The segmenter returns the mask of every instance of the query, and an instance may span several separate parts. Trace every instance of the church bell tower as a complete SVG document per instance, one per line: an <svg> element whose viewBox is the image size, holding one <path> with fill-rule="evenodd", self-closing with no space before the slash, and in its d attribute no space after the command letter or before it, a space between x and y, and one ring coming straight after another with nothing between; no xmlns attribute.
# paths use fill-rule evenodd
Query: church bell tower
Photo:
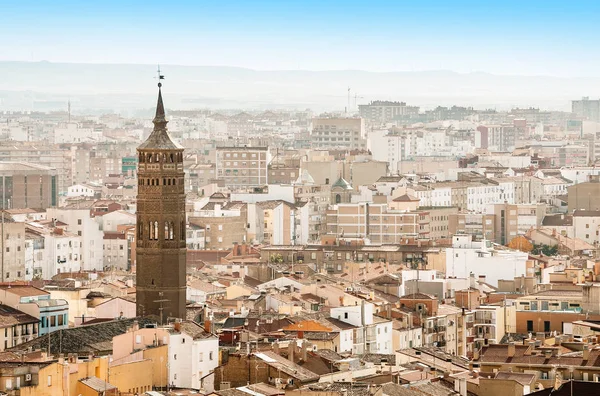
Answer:
<svg viewBox="0 0 600 396"><path fill-rule="evenodd" d="M186 318L186 226L183 157L183 148L171 140L167 128L160 81L162 77L159 72L158 97L153 130L148 139L137 148L138 158L137 230L136 259L136 312L138 316L155 316L162 322L166 322L168 318Z"/></svg>

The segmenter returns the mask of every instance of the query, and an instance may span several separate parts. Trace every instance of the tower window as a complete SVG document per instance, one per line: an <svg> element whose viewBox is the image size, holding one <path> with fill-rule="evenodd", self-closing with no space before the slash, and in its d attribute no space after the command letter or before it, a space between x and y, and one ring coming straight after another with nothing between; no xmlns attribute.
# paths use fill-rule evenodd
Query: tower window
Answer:
<svg viewBox="0 0 600 396"><path fill-rule="evenodd" d="M170 162L173 163L174 161L174 155L172 154L171 153L169 159L170 157Z"/></svg>
<svg viewBox="0 0 600 396"><path fill-rule="evenodd" d="M167 183L166 178L163 178L163 185L167 185Z"/></svg>
<svg viewBox="0 0 600 396"><path fill-rule="evenodd" d="M151 163L152 161L152 154L148 154L147 157L147 162Z"/></svg>
<svg viewBox="0 0 600 396"><path fill-rule="evenodd" d="M173 240L174 230L174 223L172 222L165 222L165 240Z"/></svg>
<svg viewBox="0 0 600 396"><path fill-rule="evenodd" d="M174 185L178 184L176 182L176 179L172 179L172 184Z"/></svg>
<svg viewBox="0 0 600 396"><path fill-rule="evenodd" d="M149 239L152 240L158 240L158 236L159 232L158 223L157 221L150 221L149 226L149 231L150 229L149 235Z"/></svg>
<svg viewBox="0 0 600 396"><path fill-rule="evenodd" d="M173 184L171 183L171 179L168 179L168 185L169 185Z"/></svg>
<svg viewBox="0 0 600 396"><path fill-rule="evenodd" d="M155 155L155 162L159 162L160 160L159 154L157 152Z"/></svg>

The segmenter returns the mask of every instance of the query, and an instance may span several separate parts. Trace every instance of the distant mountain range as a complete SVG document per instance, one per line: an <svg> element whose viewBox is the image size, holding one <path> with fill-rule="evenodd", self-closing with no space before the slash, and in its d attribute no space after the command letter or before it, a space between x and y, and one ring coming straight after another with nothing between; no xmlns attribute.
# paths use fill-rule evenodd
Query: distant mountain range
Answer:
<svg viewBox="0 0 600 396"><path fill-rule="evenodd" d="M425 108L454 105L504 109L516 106L532 106L547 109L570 110L570 101L585 96L600 95L600 78L564 78L544 76L506 76L477 72L464 74L448 71L394 72L372 72L356 70L324 71L260 71L234 67L160 65L165 76L164 89L166 106L172 109L221 108L278 109L344 110L348 103L347 87L351 87L350 107L376 99L397 100ZM41 62L0 62L0 110L47 110L66 109L66 102L70 99L75 113L94 109L128 111L153 108L156 91L156 65L98 64L76 64Z"/></svg>

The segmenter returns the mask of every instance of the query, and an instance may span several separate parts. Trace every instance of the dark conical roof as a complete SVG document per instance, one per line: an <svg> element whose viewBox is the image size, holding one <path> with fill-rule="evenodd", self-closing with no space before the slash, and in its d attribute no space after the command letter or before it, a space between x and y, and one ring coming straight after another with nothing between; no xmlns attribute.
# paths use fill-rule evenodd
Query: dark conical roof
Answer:
<svg viewBox="0 0 600 396"><path fill-rule="evenodd" d="M140 145L137 149L158 149L162 150L169 149L182 149L183 147L172 141L167 130L167 125L168 121L166 120L164 107L160 85L159 86L159 90L156 111L155 117L153 121L154 125L153 131L145 142Z"/></svg>

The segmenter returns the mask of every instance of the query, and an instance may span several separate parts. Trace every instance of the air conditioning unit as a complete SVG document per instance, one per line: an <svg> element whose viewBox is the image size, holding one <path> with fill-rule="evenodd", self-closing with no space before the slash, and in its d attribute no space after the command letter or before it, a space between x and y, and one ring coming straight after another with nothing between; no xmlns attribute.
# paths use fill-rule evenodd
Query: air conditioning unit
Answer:
<svg viewBox="0 0 600 396"><path fill-rule="evenodd" d="M25 381L31 381L32 379L32 375L30 374L26 374L25 377Z"/></svg>

